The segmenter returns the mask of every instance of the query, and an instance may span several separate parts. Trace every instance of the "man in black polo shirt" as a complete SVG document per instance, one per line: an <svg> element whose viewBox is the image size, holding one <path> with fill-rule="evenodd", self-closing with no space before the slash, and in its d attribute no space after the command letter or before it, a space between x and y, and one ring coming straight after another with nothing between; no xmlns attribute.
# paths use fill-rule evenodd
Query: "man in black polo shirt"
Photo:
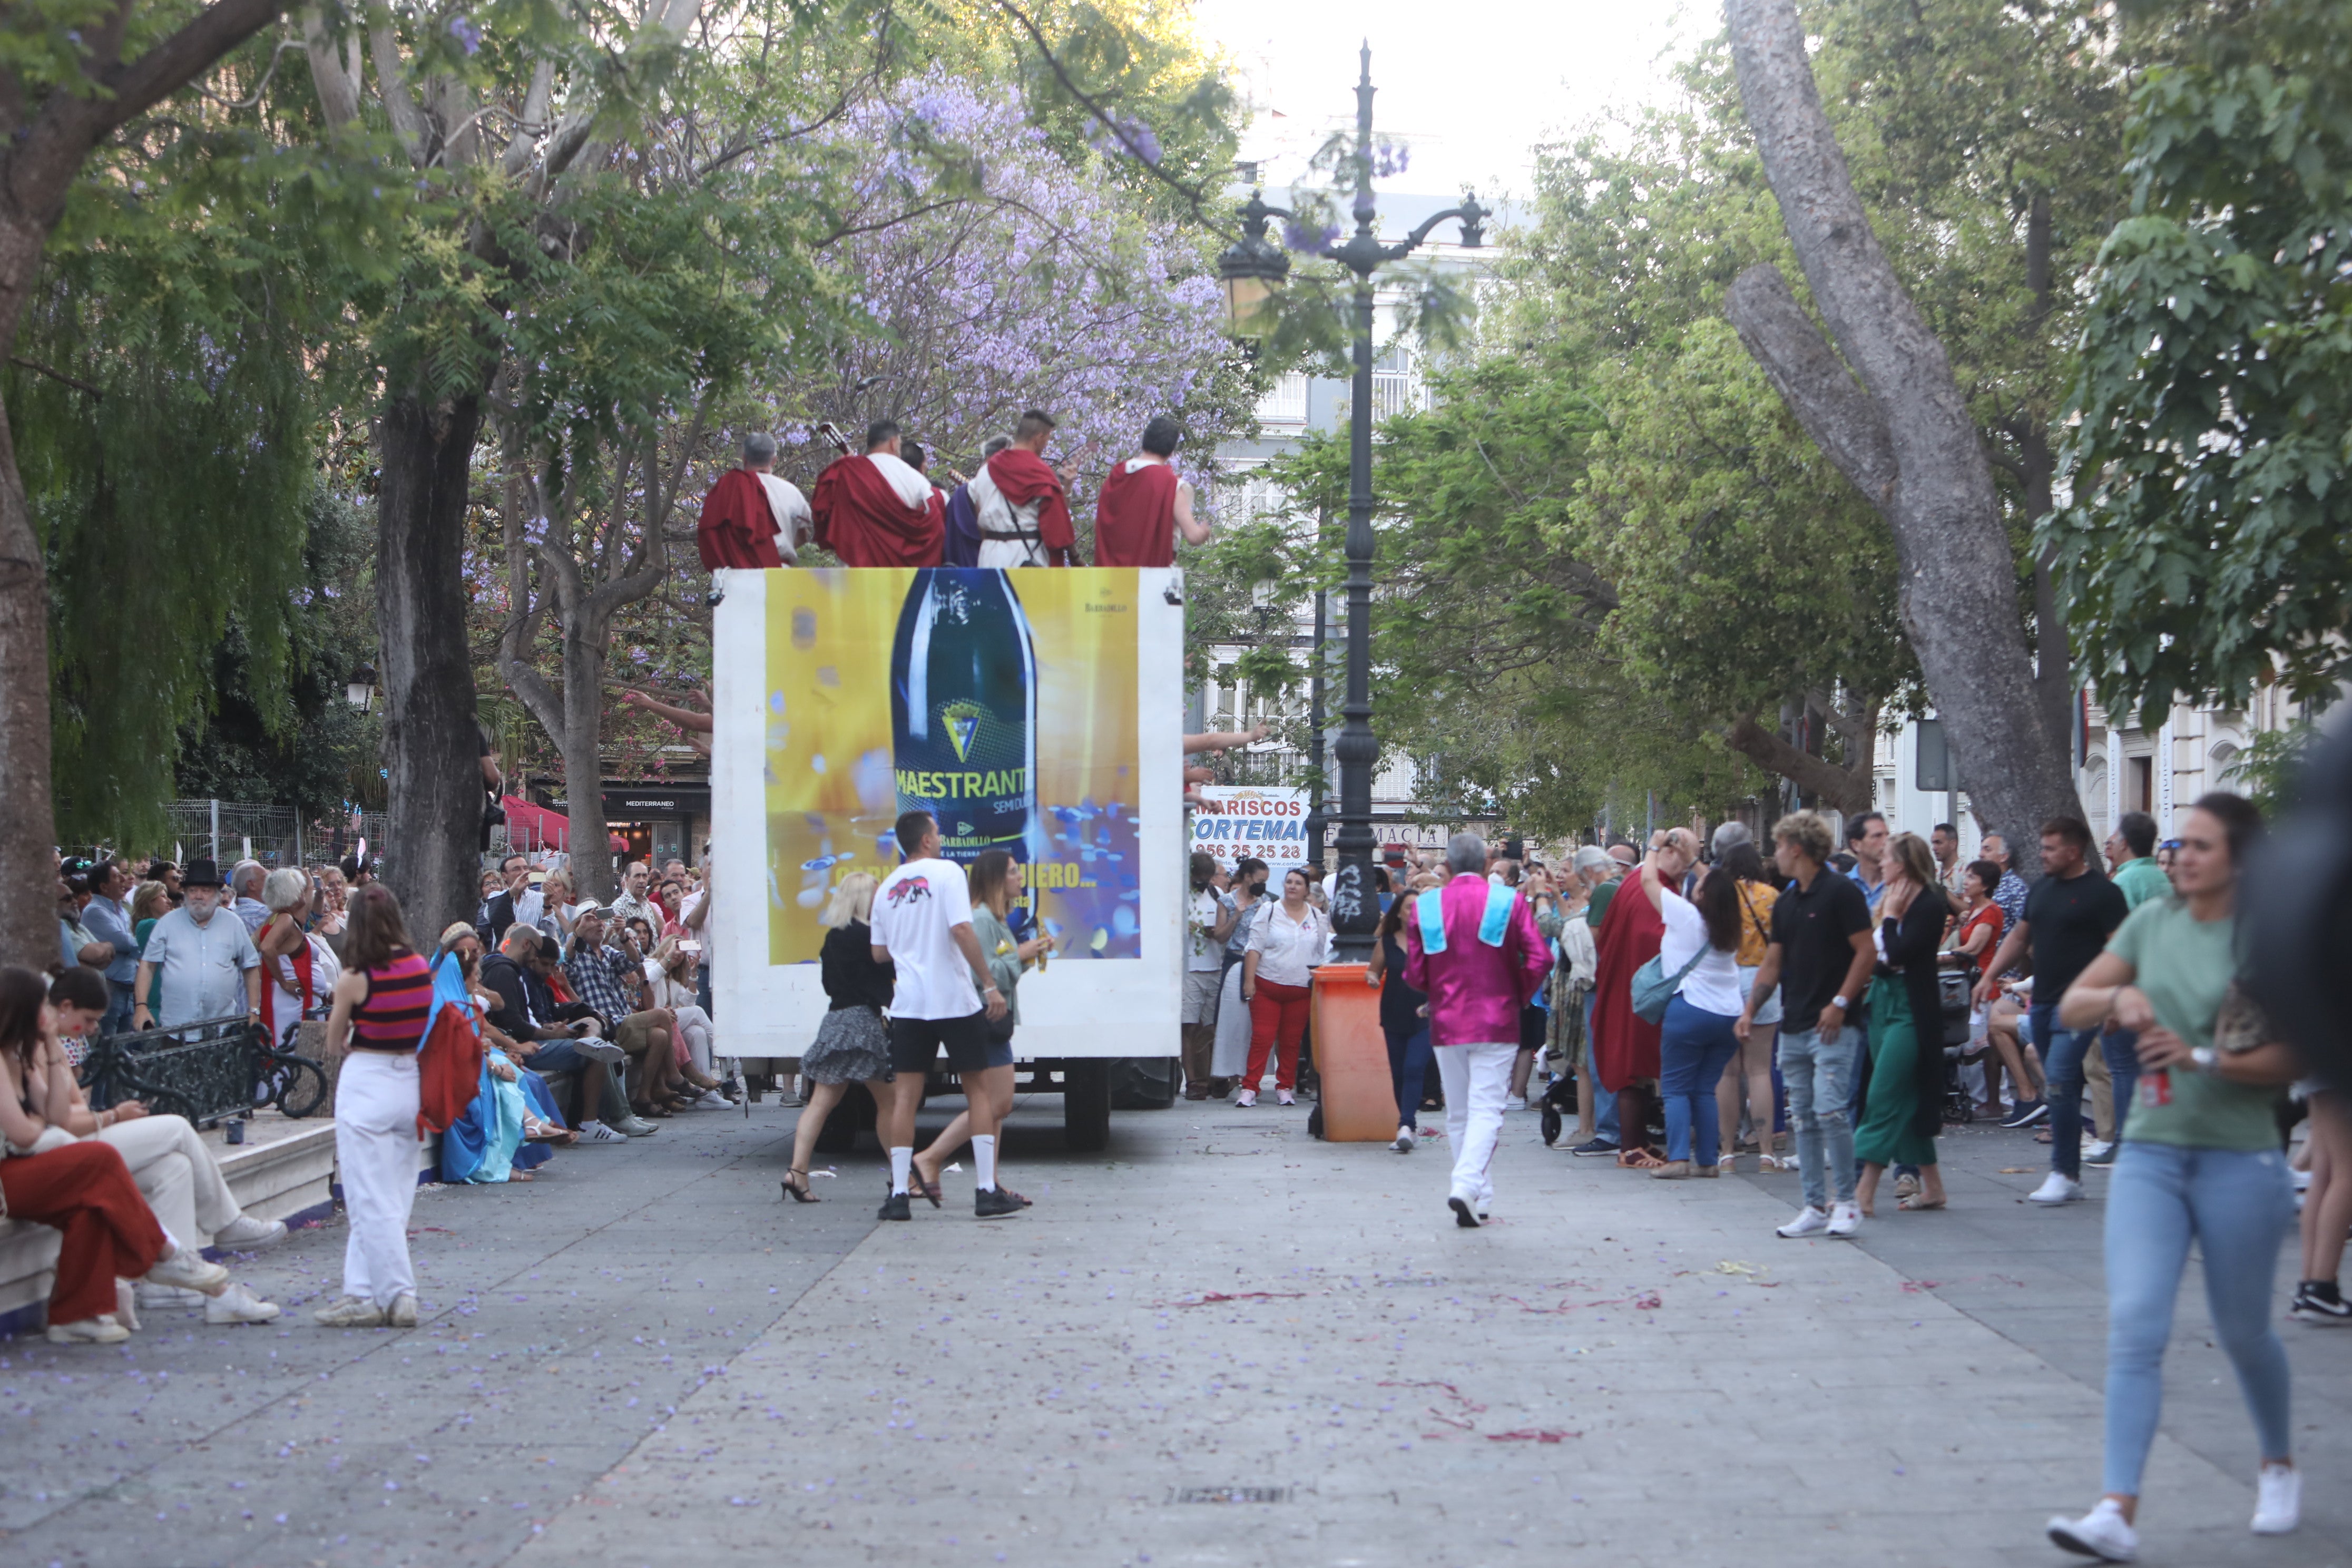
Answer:
<svg viewBox="0 0 2352 1568"><path fill-rule="evenodd" d="M2085 1195L2079 1178L2084 1058L2099 1029L2070 1030L2058 1026L2055 1015L2064 992L2101 952L2128 913L2125 894L2091 864L2089 826L2077 817L2058 816L2042 825L2041 835L2043 877L2029 889L2022 917L2005 935L1976 993L1979 1005L1988 1005L1998 993L1997 977L2030 951L2033 973L2033 1004L2029 1015L2032 1036L2042 1053L2052 1131L2051 1173L2028 1199L2047 1205L2079 1201ZM2137 1063L2128 1046L2109 1048L2107 1061L2116 1081L2118 1138Z"/></svg>
<svg viewBox="0 0 2352 1568"><path fill-rule="evenodd" d="M1806 1204L1798 1216L1777 1229L1780 1237L1852 1237L1859 1226L1851 1100L1861 1035L1846 1022L1858 1006L1874 962L1869 908L1860 885L1825 868L1833 843L1827 822L1815 812L1800 811L1782 817L1773 827L1775 865L1791 882L1772 907L1770 941L1734 1031L1744 1045L1749 1036L1757 1005L1780 987L1783 1012L1777 1058L1785 1083Z"/></svg>

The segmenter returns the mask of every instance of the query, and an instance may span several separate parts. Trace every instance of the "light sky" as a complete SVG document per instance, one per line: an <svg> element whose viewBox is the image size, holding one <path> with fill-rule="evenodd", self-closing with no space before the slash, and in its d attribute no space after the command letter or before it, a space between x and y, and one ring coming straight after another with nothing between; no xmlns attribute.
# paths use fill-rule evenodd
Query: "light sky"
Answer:
<svg viewBox="0 0 2352 1568"><path fill-rule="evenodd" d="M1402 141L1412 149L1409 171L1381 184L1401 193L1449 195L1473 184L1482 198L1529 194L1535 143L1568 132L1609 106L1662 97L1661 52L1720 28L1720 8L1706 0L1484 0L1462 5L1393 0L1195 0L1194 16L1202 37L1235 60L1257 115L1240 156L1267 158L1266 184L1287 184L1329 131L1353 121L1360 45L1371 45L1375 134Z"/></svg>

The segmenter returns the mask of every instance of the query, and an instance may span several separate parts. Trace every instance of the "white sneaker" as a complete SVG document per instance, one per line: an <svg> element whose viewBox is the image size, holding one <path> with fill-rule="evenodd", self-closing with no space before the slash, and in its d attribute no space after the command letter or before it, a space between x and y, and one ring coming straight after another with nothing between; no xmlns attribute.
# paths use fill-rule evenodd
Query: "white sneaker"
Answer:
<svg viewBox="0 0 2352 1568"><path fill-rule="evenodd" d="M592 1143L609 1143L626 1142L626 1137L603 1121L596 1120L590 1120L583 1122L578 1130L581 1142Z"/></svg>
<svg viewBox="0 0 2352 1568"><path fill-rule="evenodd" d="M1807 1205L1794 1219L1776 1228L1776 1235L1785 1238L1799 1238L1822 1233L1829 1226L1829 1215L1818 1207Z"/></svg>
<svg viewBox="0 0 2352 1568"><path fill-rule="evenodd" d="M2087 1515L2074 1521L2054 1516L2045 1528L2052 1542L2066 1550L2108 1562L2124 1563L2135 1560L2137 1547L2136 1531L2124 1518L2118 1506L2112 1499L2102 1499Z"/></svg>
<svg viewBox="0 0 2352 1568"><path fill-rule="evenodd" d="M324 1326L333 1328L381 1328L384 1321L383 1311L373 1301L347 1296L313 1311L314 1320Z"/></svg>
<svg viewBox="0 0 2352 1568"><path fill-rule="evenodd" d="M1417 1143L1413 1129L1401 1126L1398 1134L1391 1146L1394 1151L1402 1153L1411 1153Z"/></svg>
<svg viewBox="0 0 2352 1568"><path fill-rule="evenodd" d="M214 1246L249 1251L271 1247L285 1240L289 1233L286 1225L280 1220L261 1220L242 1214L214 1237Z"/></svg>
<svg viewBox="0 0 2352 1568"><path fill-rule="evenodd" d="M416 1328L418 1321L418 1302L414 1293L404 1293L397 1297L390 1308L384 1311L383 1320L385 1326L399 1329Z"/></svg>
<svg viewBox="0 0 2352 1568"><path fill-rule="evenodd" d="M259 1298L242 1283L232 1282L219 1296L208 1300L205 1309L205 1321L210 1325L262 1323L274 1321L281 1315L282 1309L278 1305Z"/></svg>
<svg viewBox="0 0 2352 1568"><path fill-rule="evenodd" d="M1835 1238L1853 1237L1858 1231L1862 1218L1858 1205L1853 1202L1841 1202L1833 1205L1824 1232L1826 1236Z"/></svg>
<svg viewBox="0 0 2352 1568"><path fill-rule="evenodd" d="M61 1345L88 1344L104 1345L121 1343L130 1338L130 1332L110 1314L102 1314L96 1317L62 1324L53 1323L47 1326L46 1337L49 1342Z"/></svg>
<svg viewBox="0 0 2352 1568"><path fill-rule="evenodd" d="M2116 1146L2112 1141L2094 1139L2085 1142L2082 1151L2083 1161L2086 1163L2096 1163L2104 1160Z"/></svg>
<svg viewBox="0 0 2352 1568"><path fill-rule="evenodd" d="M182 1309L200 1306L208 1299L199 1292L141 1280L135 1283L133 1294L136 1305L151 1310Z"/></svg>
<svg viewBox="0 0 2352 1568"><path fill-rule="evenodd" d="M1234 1102L1236 1108L1249 1108L1255 1106L1257 1097L1257 1090L1245 1089L1238 1092Z"/></svg>
<svg viewBox="0 0 2352 1568"><path fill-rule="evenodd" d="M1507 1098L1506 1110L1527 1111L1529 1108L1528 1096L1516 1095Z"/></svg>
<svg viewBox="0 0 2352 1568"><path fill-rule="evenodd" d="M227 1286L229 1279L227 1270L221 1266L205 1259L200 1253L190 1247L181 1247L151 1268L144 1279L152 1284L193 1289L207 1296L215 1296Z"/></svg>
<svg viewBox="0 0 2352 1568"><path fill-rule="evenodd" d="M2040 1186L2028 1195L2028 1201L2040 1205L2053 1205L2083 1201L2086 1195L2080 1181L2053 1171Z"/></svg>
<svg viewBox="0 0 2352 1568"><path fill-rule="evenodd" d="M2258 1503L2250 1524L2253 1533L2273 1535L2292 1533L2299 1524L2300 1471L2290 1465L2264 1464L2258 1474Z"/></svg>

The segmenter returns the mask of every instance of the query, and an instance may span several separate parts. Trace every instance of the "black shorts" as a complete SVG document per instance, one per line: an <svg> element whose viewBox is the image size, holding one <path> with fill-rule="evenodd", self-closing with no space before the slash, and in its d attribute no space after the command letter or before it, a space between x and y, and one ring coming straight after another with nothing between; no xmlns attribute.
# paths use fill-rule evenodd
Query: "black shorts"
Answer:
<svg viewBox="0 0 2352 1568"><path fill-rule="evenodd" d="M984 1009L962 1017L941 1019L895 1017L891 1020L890 1050L893 1070L907 1073L928 1072L943 1047L952 1071L979 1071L991 1065Z"/></svg>

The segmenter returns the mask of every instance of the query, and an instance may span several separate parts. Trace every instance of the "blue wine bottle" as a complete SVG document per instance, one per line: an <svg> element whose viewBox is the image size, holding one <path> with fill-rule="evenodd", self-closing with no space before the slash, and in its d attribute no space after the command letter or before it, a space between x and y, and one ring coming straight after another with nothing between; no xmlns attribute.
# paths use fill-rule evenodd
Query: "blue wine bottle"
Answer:
<svg viewBox="0 0 2352 1568"><path fill-rule="evenodd" d="M891 684L895 782L899 812L928 810L939 822L945 858L966 865L988 848L1002 847L1025 861L1027 835L1035 813L1036 668L1032 631L1007 572L992 569L937 567L915 572L894 636Z"/></svg>

